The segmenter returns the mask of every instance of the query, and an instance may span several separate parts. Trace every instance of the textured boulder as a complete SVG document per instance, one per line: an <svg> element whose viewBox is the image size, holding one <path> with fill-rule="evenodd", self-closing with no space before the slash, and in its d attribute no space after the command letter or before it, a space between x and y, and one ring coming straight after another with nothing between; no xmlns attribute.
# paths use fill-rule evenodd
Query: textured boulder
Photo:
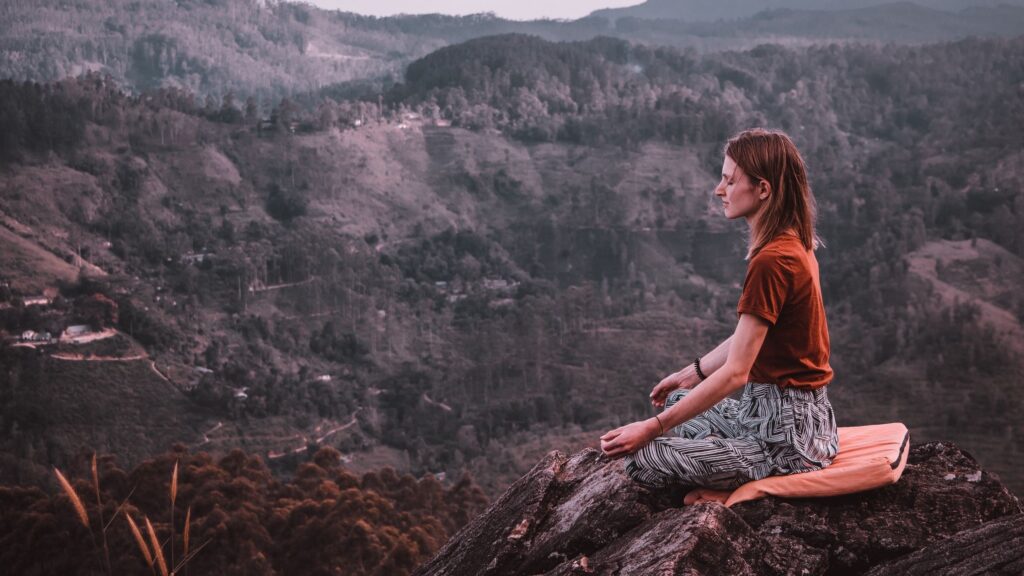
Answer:
<svg viewBox="0 0 1024 576"><path fill-rule="evenodd" d="M971 575L975 574L1017 576L1024 574L1024 513L988 522L976 528L967 530L908 555L875 567L869 572L867 576L906 576Z"/></svg>
<svg viewBox="0 0 1024 576"><path fill-rule="evenodd" d="M954 536L979 545L991 534L984 526L1024 513L1020 503L995 477L981 470L970 456L950 444L932 443L912 448L904 475L896 485L849 496L814 499L765 499L741 503L729 509L715 502L682 507L682 491L648 491L637 486L624 474L621 461L610 461L591 448L569 457L553 451L504 493L491 507L452 538L435 557L418 569L417 575L621 574L625 575L720 574L862 574L872 569L885 570L901 561L918 563L930 573L942 573L933 555L915 561L915 554ZM878 574L919 573L895 568ZM950 565L965 561L952 555Z"/></svg>

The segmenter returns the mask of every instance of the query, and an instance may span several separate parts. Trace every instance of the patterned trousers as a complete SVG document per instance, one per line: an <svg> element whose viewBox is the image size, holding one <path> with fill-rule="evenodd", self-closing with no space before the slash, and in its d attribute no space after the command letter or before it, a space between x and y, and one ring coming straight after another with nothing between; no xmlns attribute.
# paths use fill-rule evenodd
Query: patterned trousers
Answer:
<svg viewBox="0 0 1024 576"><path fill-rule="evenodd" d="M726 398L700 415L668 431L625 459L626 473L640 484L654 488L675 484L730 490L750 481L770 476L817 470L827 467L838 452L838 434L833 410L824 387L812 390L749 382L745 387L740 401ZM666 410L684 397L690 390L680 389L671 393L666 402Z"/></svg>

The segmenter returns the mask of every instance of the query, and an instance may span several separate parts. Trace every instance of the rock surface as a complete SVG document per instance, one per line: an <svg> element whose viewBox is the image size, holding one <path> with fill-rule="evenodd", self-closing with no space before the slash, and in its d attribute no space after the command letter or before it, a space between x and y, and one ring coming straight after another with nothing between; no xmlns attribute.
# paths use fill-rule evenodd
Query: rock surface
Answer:
<svg viewBox="0 0 1024 576"><path fill-rule="evenodd" d="M1017 576L1024 574L1024 513L987 522L976 528L964 531L913 553L878 566L869 572L867 576L915 576L960 575L975 574Z"/></svg>
<svg viewBox="0 0 1024 576"><path fill-rule="evenodd" d="M1020 549L1022 504L996 477L980 469L972 457L951 444L931 443L912 448L905 472L897 484L864 493L821 499L780 499L771 497L726 507L713 502L681 507L683 491L648 491L634 484L624 473L621 461L610 461L592 448L569 457L557 452L550 453L416 572L418 576L619 574L626 575L776 574L823 575L862 574L874 568L877 574L967 574L977 566L1020 565L1021 552L985 556L955 552L958 547L983 547L989 540Z"/></svg>

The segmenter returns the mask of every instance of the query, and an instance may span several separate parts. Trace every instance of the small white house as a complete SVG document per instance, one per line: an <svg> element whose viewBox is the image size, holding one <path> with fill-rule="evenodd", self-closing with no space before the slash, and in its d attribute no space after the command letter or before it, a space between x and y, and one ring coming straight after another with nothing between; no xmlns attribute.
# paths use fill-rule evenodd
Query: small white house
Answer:
<svg viewBox="0 0 1024 576"><path fill-rule="evenodd" d="M88 325L73 325L66 328L65 333L68 337L77 337L86 335L92 332Z"/></svg>

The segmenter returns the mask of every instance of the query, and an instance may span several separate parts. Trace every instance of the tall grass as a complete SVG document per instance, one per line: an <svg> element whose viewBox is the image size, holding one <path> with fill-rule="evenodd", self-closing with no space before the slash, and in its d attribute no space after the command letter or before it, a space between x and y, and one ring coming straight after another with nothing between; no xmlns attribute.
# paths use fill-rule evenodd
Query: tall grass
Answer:
<svg viewBox="0 0 1024 576"><path fill-rule="evenodd" d="M151 571L155 575L154 562L153 557L136 523L132 518L131 515L125 515L133 536L137 545L141 551L144 558Z"/></svg>
<svg viewBox="0 0 1024 576"><path fill-rule="evenodd" d="M191 506L187 511L182 536L183 547L181 560L176 563L175 546L175 508L178 492L179 462L175 461L169 488L170 514L169 563L152 522L148 516L143 515L143 523L145 527L145 535L131 514L124 513L130 532L153 576L159 572L160 576L173 576L180 573L183 568L187 570L188 563L210 541L208 540L194 549L190 549L191 525ZM103 565L108 576L112 576L109 546L106 532L117 516L122 513L134 489L118 507L109 521L105 521L96 458L94 453L91 462L92 486L95 492L99 531L102 546L97 544L96 531L93 527L86 506L73 486L59 469L54 468L55 475L61 488L68 498L78 520L90 533L95 548L102 551Z"/></svg>

